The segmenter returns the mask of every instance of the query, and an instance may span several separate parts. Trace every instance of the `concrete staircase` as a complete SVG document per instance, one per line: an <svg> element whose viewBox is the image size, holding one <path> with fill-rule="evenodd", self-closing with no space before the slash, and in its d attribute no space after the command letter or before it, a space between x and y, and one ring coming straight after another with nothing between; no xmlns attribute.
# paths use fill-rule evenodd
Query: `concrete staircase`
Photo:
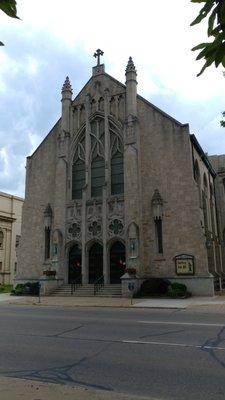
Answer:
<svg viewBox="0 0 225 400"><path fill-rule="evenodd" d="M99 297L122 297L122 295L121 284L107 284L103 286L102 286L98 292L97 292L96 296Z"/></svg>
<svg viewBox="0 0 225 400"><path fill-rule="evenodd" d="M81 286L78 286L74 291L72 295L71 292L71 285L69 284L64 284L53 291L50 295L53 296L65 297L69 296L82 297L90 297L94 296L99 297L121 297L122 295L121 288L121 284L107 284L99 288L99 289L95 295L94 292L94 284L85 284Z"/></svg>

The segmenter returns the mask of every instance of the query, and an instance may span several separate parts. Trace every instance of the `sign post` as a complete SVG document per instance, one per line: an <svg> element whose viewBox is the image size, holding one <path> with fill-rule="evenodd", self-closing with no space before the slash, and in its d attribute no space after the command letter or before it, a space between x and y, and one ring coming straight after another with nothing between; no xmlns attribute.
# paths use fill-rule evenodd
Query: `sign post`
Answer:
<svg viewBox="0 0 225 400"><path fill-rule="evenodd" d="M132 299L133 301L133 296L135 288L135 286L134 282L129 282L128 285L128 289L131 293L131 306L133 304Z"/></svg>
<svg viewBox="0 0 225 400"><path fill-rule="evenodd" d="M41 303L41 284L39 280L38 286L39 290L38 294L39 298L38 303Z"/></svg>

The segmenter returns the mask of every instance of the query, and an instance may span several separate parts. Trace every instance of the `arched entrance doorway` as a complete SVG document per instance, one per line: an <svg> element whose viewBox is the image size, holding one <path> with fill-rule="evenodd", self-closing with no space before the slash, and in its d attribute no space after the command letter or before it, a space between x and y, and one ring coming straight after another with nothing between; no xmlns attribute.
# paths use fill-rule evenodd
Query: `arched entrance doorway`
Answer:
<svg viewBox="0 0 225 400"><path fill-rule="evenodd" d="M98 243L94 243L91 247L89 251L89 283L93 283L103 275L103 246Z"/></svg>
<svg viewBox="0 0 225 400"><path fill-rule="evenodd" d="M125 247L122 242L116 241L112 246L110 250L110 283L112 284L121 283L120 277L124 274L124 271L126 266L125 263L126 256L125 255Z"/></svg>
<svg viewBox="0 0 225 400"><path fill-rule="evenodd" d="M82 261L81 256L81 250L77 244L72 247L71 248L69 252L69 260L68 279L68 283L82 283L81 270L81 265Z"/></svg>

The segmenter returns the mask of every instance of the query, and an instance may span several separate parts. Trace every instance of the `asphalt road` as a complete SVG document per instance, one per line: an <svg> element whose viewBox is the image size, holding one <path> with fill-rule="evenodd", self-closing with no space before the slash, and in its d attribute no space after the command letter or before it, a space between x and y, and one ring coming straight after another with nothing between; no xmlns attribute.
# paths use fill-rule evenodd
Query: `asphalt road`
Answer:
<svg viewBox="0 0 225 400"><path fill-rule="evenodd" d="M173 400L180 399L217 400L225 398L225 315L212 313L169 310L134 309L94 308L62 308L30 306L16 306L0 304L0 375L41 381L84 386L90 388L106 390Z"/></svg>

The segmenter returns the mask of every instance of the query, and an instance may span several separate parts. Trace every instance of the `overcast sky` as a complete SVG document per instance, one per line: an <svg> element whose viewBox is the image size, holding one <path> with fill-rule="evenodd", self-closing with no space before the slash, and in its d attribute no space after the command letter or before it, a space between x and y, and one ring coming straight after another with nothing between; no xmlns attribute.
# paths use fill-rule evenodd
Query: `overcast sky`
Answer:
<svg viewBox="0 0 225 400"><path fill-rule="evenodd" d="M9 18L0 11L0 40L5 43L5 47L0 47L0 190L24 197L25 163L26 156L30 155L47 134L60 116L61 106L61 88L66 76L69 75L73 88L74 95L79 91L90 77L95 60L92 55L97 48L101 48L104 52L103 60L107 73L124 83L124 72L129 56L132 56L138 73L138 93L181 122L190 124L190 131L195 134L204 150L210 154L225 154L225 129L220 127L221 111L225 110L225 104L223 100L225 80L221 69L209 68L200 78L195 77L203 64L194 60L196 56L190 49L195 45L206 40L205 26L189 27L198 12L199 6L187 0L156 1L152 0L115 0L111 2L104 0L84 0L80 2L72 0L17 0L18 11L21 21Z"/></svg>

